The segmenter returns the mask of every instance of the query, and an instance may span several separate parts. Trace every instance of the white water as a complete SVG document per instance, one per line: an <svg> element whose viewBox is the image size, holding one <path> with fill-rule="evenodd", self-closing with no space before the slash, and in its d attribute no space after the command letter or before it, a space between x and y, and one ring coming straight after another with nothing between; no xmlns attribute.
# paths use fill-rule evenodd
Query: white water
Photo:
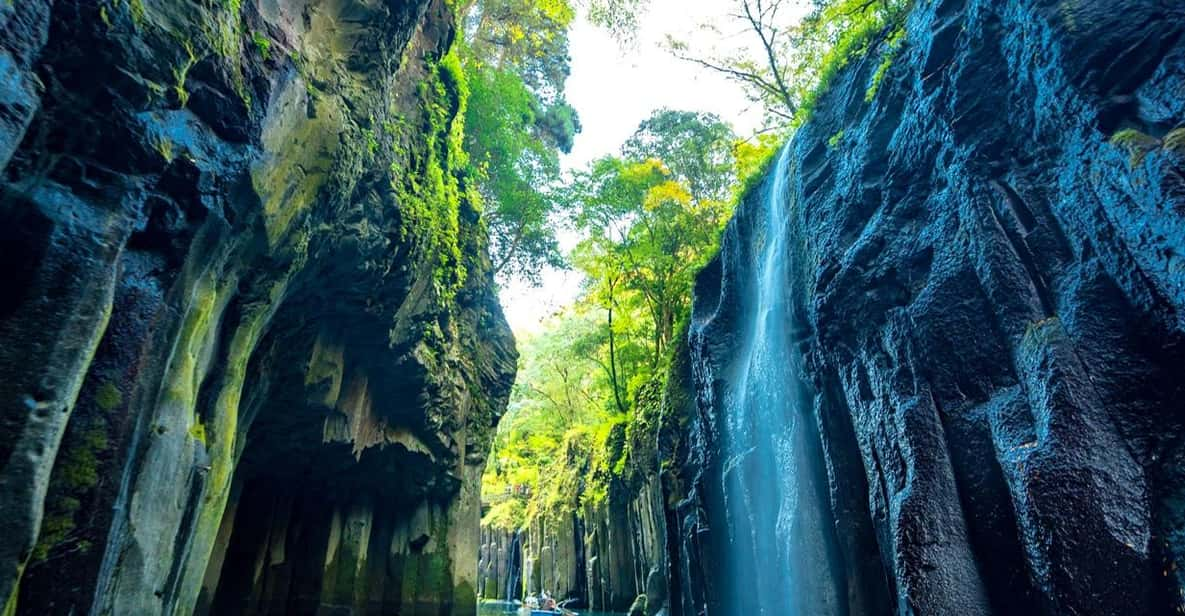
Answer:
<svg viewBox="0 0 1185 616"><path fill-rule="evenodd" d="M764 201L764 221L755 220L753 260L740 322L744 327L724 398L724 488L729 525L729 572L732 590L727 609L731 616L810 616L839 613L835 595L838 585L828 564L833 540L814 436L816 426L809 392L799 378L801 360L792 336L790 267L793 253L788 241L790 227L786 186L789 146L780 153Z"/></svg>

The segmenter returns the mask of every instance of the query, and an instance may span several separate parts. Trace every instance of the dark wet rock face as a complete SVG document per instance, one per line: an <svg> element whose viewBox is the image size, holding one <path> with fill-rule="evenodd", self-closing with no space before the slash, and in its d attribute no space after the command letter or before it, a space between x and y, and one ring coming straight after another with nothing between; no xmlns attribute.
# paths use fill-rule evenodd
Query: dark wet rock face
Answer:
<svg viewBox="0 0 1185 616"><path fill-rule="evenodd" d="M699 277L689 352L676 366L669 406L689 423L669 433L664 454L675 463L664 484L676 506L668 517L673 613L726 613L745 583L715 578L728 548L728 494L718 447L726 380L745 310L744 282L752 280L766 233L789 233L792 271L785 295L795 322L794 352L801 353L823 464L818 470L842 559L833 566L843 586L836 614L1168 614L1184 609L1185 459L1182 402L1185 391L1185 15L1180 3L1165 1L1090 2L942 0L918 3L907 22L907 36L879 88L870 93L884 48L849 66L794 138L786 169L790 218L785 229L767 229L759 191L741 207L725 235L720 255Z"/></svg>
<svg viewBox="0 0 1185 616"><path fill-rule="evenodd" d="M493 427L506 402L515 366L513 342L494 295L482 232L448 138L465 100L450 51L456 27L453 9L445 0L132 2L22 0L0 4L0 237L6 267L0 292L0 597L6 614L151 614L472 613L475 608L479 478Z"/></svg>

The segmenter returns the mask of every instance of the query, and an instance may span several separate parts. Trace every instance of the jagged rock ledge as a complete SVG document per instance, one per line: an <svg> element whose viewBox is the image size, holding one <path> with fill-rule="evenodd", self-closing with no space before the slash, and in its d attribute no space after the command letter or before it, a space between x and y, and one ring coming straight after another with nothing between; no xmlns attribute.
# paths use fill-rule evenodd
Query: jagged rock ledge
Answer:
<svg viewBox="0 0 1185 616"><path fill-rule="evenodd" d="M449 0L159 1L23 0L0 4L0 239L8 266L0 301L0 595L6 614L276 614L350 609L352 613L465 614L475 611L478 481L493 427L504 407L516 365L513 342L493 292L483 232L460 165L457 135L467 93L452 49L457 10Z"/></svg>

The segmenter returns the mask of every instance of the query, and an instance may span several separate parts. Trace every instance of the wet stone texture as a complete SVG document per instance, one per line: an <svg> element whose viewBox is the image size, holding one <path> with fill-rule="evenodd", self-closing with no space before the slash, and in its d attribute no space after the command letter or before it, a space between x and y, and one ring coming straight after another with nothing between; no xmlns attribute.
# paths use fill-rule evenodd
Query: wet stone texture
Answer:
<svg viewBox="0 0 1185 616"><path fill-rule="evenodd" d="M794 352L801 353L824 464L819 470L842 558L832 564L844 587L836 614L1167 614L1185 611L1185 448L1185 39L1185 7L1171 0L937 0L916 3L897 52L880 43L845 69L793 140L787 169L789 221L784 229L766 229L759 189L741 208L724 236L721 254L699 277L688 352L676 364L668 405L687 425L674 425L659 442L670 465L663 486L675 507L668 516L673 614L724 613L739 596L758 591L724 574L730 499L717 451L729 363L747 312L743 291L767 233L789 233L791 274L784 298L794 306ZM889 67L877 89L875 75L888 56Z"/></svg>
<svg viewBox="0 0 1185 616"><path fill-rule="evenodd" d="M454 7L444 0L122 1L24 0L0 3L0 239L5 267L0 290L0 600L4 614L472 614L475 610L480 478L493 427L504 408L516 366L513 342L496 300L478 215L450 144L466 97L450 52L456 31Z"/></svg>

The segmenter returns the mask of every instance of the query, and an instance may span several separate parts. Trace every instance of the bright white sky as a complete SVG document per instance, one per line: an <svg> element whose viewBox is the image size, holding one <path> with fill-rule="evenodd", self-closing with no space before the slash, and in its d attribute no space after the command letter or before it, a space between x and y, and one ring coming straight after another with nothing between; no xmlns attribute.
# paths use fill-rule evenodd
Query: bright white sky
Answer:
<svg viewBox="0 0 1185 616"><path fill-rule="evenodd" d="M563 160L566 169L578 168L603 155L616 154L621 145L654 110L665 107L683 110L713 112L732 124L739 134L749 134L757 129L761 115L748 103L737 85L719 75L673 57L663 46L668 33L684 40L704 40L703 32L691 37L701 23L716 23L724 33L739 30L726 13L733 3L726 0L651 0L649 9L641 20L637 48L623 52L615 41L605 32L580 20L570 33L571 75L567 83L567 99L578 111L583 130L576 138L572 153ZM535 289L517 282L505 286L499 295L511 328L520 336L537 331L545 319L573 301L579 291L581 277L577 272L545 271L542 286ZM577 240L572 233L560 233L565 251Z"/></svg>

